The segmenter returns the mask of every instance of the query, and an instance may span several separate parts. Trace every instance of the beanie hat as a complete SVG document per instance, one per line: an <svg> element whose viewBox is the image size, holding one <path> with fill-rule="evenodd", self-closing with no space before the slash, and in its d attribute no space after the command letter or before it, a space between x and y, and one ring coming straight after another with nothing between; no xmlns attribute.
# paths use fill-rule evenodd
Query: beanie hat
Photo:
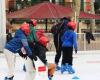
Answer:
<svg viewBox="0 0 100 80"><path fill-rule="evenodd" d="M25 32L25 33L27 36L30 32L29 23L28 25L25 21L21 26L20 29Z"/></svg>
<svg viewBox="0 0 100 80"><path fill-rule="evenodd" d="M69 22L68 22L67 26L73 29L74 31L76 27L76 23L72 21L71 21Z"/></svg>
<svg viewBox="0 0 100 80"><path fill-rule="evenodd" d="M32 22L35 27L37 24L37 20L33 19L31 19Z"/></svg>

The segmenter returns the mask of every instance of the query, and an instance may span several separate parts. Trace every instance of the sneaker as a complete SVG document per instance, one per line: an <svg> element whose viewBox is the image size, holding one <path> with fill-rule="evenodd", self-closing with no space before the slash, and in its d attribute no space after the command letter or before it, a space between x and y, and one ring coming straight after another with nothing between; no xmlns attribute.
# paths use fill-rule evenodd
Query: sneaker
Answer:
<svg viewBox="0 0 100 80"><path fill-rule="evenodd" d="M61 65L61 73L62 75L64 71L65 73L66 69L66 66L65 65Z"/></svg>
<svg viewBox="0 0 100 80"><path fill-rule="evenodd" d="M13 78L15 76L10 77L9 78L7 77L6 76L4 80L13 80Z"/></svg>
<svg viewBox="0 0 100 80"><path fill-rule="evenodd" d="M70 74L74 74L75 72L75 71L70 64L69 66L68 64L68 73Z"/></svg>
<svg viewBox="0 0 100 80"><path fill-rule="evenodd" d="M60 70L61 68L61 67L57 65L56 67L56 71Z"/></svg>

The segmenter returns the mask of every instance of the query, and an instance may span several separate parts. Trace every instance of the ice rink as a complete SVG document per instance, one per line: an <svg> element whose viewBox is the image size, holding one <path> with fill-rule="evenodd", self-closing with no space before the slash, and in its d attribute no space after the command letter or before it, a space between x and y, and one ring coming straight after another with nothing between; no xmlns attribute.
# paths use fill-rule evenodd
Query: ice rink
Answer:
<svg viewBox="0 0 100 80"><path fill-rule="evenodd" d="M60 73L60 71L56 71L54 75L53 80L100 80L100 51L85 51L81 52L78 52L78 54L74 54L73 57L74 57L73 68L75 69L76 73L74 74L69 74L66 72L63 74ZM23 66L24 63L22 58L17 56L15 71L15 75L14 80L24 80L25 76L25 72L22 70ZM0 80L4 80L4 78L7 74L6 75L7 71L7 66L4 55L2 54L0 54ZM55 52L48 52L47 54L47 58L48 62L53 62L54 64L54 58ZM77 79L74 78L76 77ZM61 60L60 61L61 63Z"/></svg>

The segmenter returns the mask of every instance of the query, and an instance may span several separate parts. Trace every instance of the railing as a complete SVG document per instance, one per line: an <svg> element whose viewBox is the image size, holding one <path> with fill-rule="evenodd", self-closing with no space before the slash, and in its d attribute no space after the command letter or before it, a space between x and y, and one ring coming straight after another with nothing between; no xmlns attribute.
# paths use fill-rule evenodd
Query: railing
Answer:
<svg viewBox="0 0 100 80"><path fill-rule="evenodd" d="M95 39L95 41L91 40L90 41L90 45L87 41L86 38L86 34L84 33L78 33L77 36L78 50L81 51L95 50L100 50L100 33L93 33L93 35ZM46 34L49 35L50 40L49 38L50 41L48 45L48 49L51 51L54 51L55 49L53 42L53 38L51 37L53 37L51 33Z"/></svg>
<svg viewBox="0 0 100 80"><path fill-rule="evenodd" d="M93 35L95 39L95 41L91 40L90 39L90 44L86 41L86 37L85 33L78 33L77 36L78 50L81 51L95 50L100 50L100 33L93 33ZM50 51L55 51L55 49L53 41L53 35L50 33L46 33L46 35L47 35L49 39L49 43L48 43L47 47L49 50ZM4 40L6 36L7 35L0 35L0 51L3 51L5 43L5 40Z"/></svg>

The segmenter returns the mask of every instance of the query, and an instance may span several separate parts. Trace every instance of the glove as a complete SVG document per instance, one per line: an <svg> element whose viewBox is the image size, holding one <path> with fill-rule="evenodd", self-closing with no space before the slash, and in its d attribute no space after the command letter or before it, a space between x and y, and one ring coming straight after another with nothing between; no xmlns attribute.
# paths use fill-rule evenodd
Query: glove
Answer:
<svg viewBox="0 0 100 80"><path fill-rule="evenodd" d="M48 63L48 72L49 76L53 76L55 71L56 65L52 63Z"/></svg>
<svg viewBox="0 0 100 80"><path fill-rule="evenodd" d="M27 54L23 54L21 50L19 50L18 53L22 58L27 58Z"/></svg>
<svg viewBox="0 0 100 80"><path fill-rule="evenodd" d="M33 58L36 62L37 60L37 59L36 55L33 55Z"/></svg>
<svg viewBox="0 0 100 80"><path fill-rule="evenodd" d="M75 55L77 53L77 49L75 49Z"/></svg>

